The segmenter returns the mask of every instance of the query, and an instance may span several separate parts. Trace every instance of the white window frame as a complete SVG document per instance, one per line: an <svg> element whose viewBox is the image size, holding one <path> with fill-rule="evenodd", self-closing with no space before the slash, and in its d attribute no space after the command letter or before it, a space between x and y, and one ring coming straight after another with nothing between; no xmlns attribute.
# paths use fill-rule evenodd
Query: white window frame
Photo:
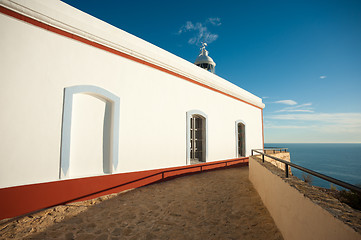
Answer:
<svg viewBox="0 0 361 240"><path fill-rule="evenodd" d="M205 124L205 150L204 154L205 158L205 162L207 162L208 156L208 116L203 112L199 110L191 110L186 112L186 165L190 165L190 152L191 154L190 147L191 147L190 140L190 119L191 119L193 115L198 115L205 119Z"/></svg>

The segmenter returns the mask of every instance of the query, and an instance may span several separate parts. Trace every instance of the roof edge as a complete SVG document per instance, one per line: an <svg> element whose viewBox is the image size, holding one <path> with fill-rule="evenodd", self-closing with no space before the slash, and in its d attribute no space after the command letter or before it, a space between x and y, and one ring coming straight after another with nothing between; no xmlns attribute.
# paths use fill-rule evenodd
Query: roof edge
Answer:
<svg viewBox="0 0 361 240"><path fill-rule="evenodd" d="M262 103L262 99L239 87L222 78L203 69L169 52L139 38L77 9L63 2L56 0L49 0L45 1L37 0L30 1L22 0L0 0L0 5L13 11L51 26L120 52L177 74L190 79L200 84L219 91L248 103L262 109L266 106Z"/></svg>

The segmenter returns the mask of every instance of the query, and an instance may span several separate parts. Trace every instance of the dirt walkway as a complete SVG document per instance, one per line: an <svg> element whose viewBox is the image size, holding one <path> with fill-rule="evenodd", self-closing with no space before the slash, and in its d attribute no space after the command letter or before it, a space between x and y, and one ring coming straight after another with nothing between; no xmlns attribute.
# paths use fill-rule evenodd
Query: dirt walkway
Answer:
<svg viewBox="0 0 361 240"><path fill-rule="evenodd" d="M78 203L55 207L12 222L0 223L0 239L14 238L23 239L125 239L264 239L282 239L281 235L248 178L248 167L212 171L183 177L118 194Z"/></svg>

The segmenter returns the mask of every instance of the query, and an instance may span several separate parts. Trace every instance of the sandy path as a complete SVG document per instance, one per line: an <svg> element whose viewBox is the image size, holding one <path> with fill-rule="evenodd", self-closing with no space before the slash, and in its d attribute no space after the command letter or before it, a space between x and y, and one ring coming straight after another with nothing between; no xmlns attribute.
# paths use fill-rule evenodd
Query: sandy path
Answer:
<svg viewBox="0 0 361 240"><path fill-rule="evenodd" d="M43 239L98 239L282 239L281 235L248 178L248 167L205 172L200 174L187 176L137 189L128 192L93 200L52 208L12 222L0 223L0 238L6 239L10 238Z"/></svg>

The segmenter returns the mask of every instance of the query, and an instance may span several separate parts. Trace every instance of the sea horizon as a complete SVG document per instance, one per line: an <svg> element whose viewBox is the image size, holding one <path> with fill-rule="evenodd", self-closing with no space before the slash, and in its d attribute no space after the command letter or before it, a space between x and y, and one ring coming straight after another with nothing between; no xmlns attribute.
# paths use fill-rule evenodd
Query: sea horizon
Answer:
<svg viewBox="0 0 361 240"><path fill-rule="evenodd" d="M355 185L361 185L361 155L359 154L361 151L361 143L265 143L265 147L270 147L289 148L291 162L312 170L340 180ZM312 185L326 188L330 188L331 186L335 186L339 189L343 189L322 179L312 176ZM299 178L303 180L302 171L292 168L292 173Z"/></svg>

